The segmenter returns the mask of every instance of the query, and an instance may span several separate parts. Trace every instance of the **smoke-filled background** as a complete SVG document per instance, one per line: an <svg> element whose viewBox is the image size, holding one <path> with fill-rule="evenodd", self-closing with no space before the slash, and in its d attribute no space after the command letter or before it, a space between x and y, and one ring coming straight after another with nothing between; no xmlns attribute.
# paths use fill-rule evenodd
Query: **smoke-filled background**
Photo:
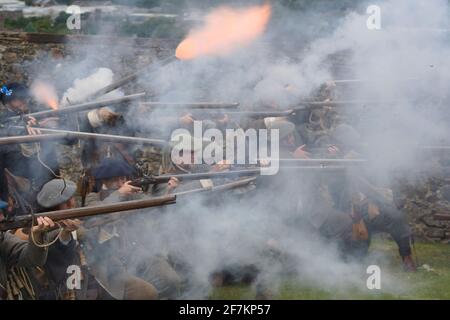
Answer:
<svg viewBox="0 0 450 320"><path fill-rule="evenodd" d="M355 128L367 145L365 157L369 159L370 178L387 187L393 175L414 179L423 166L419 145L436 145L448 143L447 87L450 79L450 57L448 29L449 5L446 0L396 0L361 3L344 11L337 17L328 17L329 2L324 2L294 11L282 3L272 4L271 18L262 35L220 56L210 55L169 64L139 78L139 88L151 93L153 101L174 102L210 101L215 102L240 102L242 108L266 110L272 107L287 109L300 100L308 100L323 83L342 77L365 80L355 84L337 84L336 93L339 100L366 100L377 103L346 107L342 112L353 115ZM205 204L204 199L180 197L176 206L166 209L156 225L151 221L142 235L148 255L162 253L175 254L189 265L192 286L186 298L205 298L210 290L210 273L232 264L242 265L255 264L262 270L261 275L275 290L285 279L279 265L268 261L261 252L268 246L276 246L290 257L290 276L319 288L338 290L365 289L365 268L375 260L382 262L383 258L370 256L363 262L343 261L334 243L329 243L305 231L294 223L299 214L299 200L304 206L313 201L302 174L292 174L262 179L264 186L252 192L243 200L227 197L219 208ZM108 68L108 45L97 44L98 50L91 44L73 48L73 55L82 57L76 65L60 60L40 61L35 73L44 76L50 65L60 74L65 74L64 81L53 81L60 94L60 105L82 101L82 95L101 87L118 78ZM144 114L131 111L125 115L126 121L141 131L150 131L166 137L172 132L156 119L160 116L178 116L174 111L158 110ZM365 24L369 16L364 10L373 3L381 7L381 30L369 30ZM383 273L383 291L400 292L407 289L388 274ZM236 8L262 4L261 0L229 3ZM124 57L130 54L128 46L113 46L114 52L123 52ZM195 3L189 4L186 10L199 10ZM200 7L201 12L207 14L212 7ZM269 187L273 181L277 181L276 188ZM275 199L269 206L267 199ZM75 79L85 79L74 83Z"/></svg>

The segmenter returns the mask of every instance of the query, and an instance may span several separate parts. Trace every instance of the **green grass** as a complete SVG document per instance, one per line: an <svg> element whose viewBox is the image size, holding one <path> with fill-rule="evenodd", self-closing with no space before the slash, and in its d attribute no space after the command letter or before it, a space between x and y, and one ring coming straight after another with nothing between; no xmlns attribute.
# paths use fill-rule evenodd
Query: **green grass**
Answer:
<svg viewBox="0 0 450 320"><path fill-rule="evenodd" d="M416 250L420 266L417 273L405 273L402 268L395 243L387 240L376 240L372 244L368 262L379 265L381 269L382 288L378 290L370 290L361 287L357 288L353 287L345 289L321 289L314 285L288 279L282 284L280 289L273 297L274 299L295 300L346 299L381 299L385 300L402 299L450 300L450 245L446 244L416 243ZM209 299L254 299L255 293L253 289L248 286L230 286L213 289ZM400 285L395 288L383 289L383 272L387 272L392 279ZM422 265L427 265L433 269L428 271ZM365 283L366 279L360 279Z"/></svg>

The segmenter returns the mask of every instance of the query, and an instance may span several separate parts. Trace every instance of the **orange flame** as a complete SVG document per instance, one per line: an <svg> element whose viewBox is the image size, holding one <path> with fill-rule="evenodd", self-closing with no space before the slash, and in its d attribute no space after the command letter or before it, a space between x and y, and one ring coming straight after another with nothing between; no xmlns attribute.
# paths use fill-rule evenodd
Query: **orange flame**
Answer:
<svg viewBox="0 0 450 320"><path fill-rule="evenodd" d="M52 86L46 83L40 81L36 81L31 87L31 92L38 103L42 103L55 110L58 109L58 97L56 91L56 89Z"/></svg>
<svg viewBox="0 0 450 320"><path fill-rule="evenodd" d="M234 9L226 7L221 7L213 11L206 16L204 27L191 31L187 38L180 43L176 50L176 56L178 59L185 60L193 59L199 56L206 55L223 55L231 52L238 47L240 47L254 40L264 32L271 15L271 7L269 3L259 6L254 6L244 9Z"/></svg>

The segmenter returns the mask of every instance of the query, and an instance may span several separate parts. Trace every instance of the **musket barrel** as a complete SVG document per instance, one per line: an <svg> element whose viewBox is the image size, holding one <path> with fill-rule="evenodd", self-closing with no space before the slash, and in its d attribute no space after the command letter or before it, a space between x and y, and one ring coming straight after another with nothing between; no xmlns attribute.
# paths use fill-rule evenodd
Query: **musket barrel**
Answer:
<svg viewBox="0 0 450 320"><path fill-rule="evenodd" d="M94 139L104 141L122 143L131 143L147 145L165 146L168 142L164 140L158 139L153 139L137 137L122 136L116 135L102 134L72 131L65 130L34 127L35 129L39 129L43 133L42 135L30 136L31 137L37 137L35 138L30 138L29 142L33 142L30 140L36 139L36 141L39 141L39 137L45 136L43 140L47 140L51 139L47 133L57 136L53 139L67 138L90 139ZM18 126L13 126L13 128L22 129L25 127ZM2 138L5 139L4 145L6 143L7 139L16 138L14 137L10 137L6 138ZM17 143L22 143L20 142L11 142L8 144Z"/></svg>
<svg viewBox="0 0 450 320"><path fill-rule="evenodd" d="M107 99L96 101L79 104L68 106L53 110L48 110L42 111L26 114L23 116L38 118L42 118L61 115L71 113L79 112L94 109L105 106L109 106L121 103L135 100L140 99L146 95L146 92L129 95L118 98L111 99ZM14 116L9 118L9 120L20 120L22 116Z"/></svg>
<svg viewBox="0 0 450 320"><path fill-rule="evenodd" d="M165 174L167 175L153 176L156 183L161 183L168 182L172 176L180 180L189 180L212 179L217 178L236 177L245 176L249 175L260 174L261 170L258 168L253 169L249 169L226 171L197 173L178 174L172 175Z"/></svg>
<svg viewBox="0 0 450 320"><path fill-rule="evenodd" d="M435 220L442 221L450 221L450 213L437 213L432 216Z"/></svg>
<svg viewBox="0 0 450 320"><path fill-rule="evenodd" d="M297 159L283 158L281 159L277 159L280 164L286 163L291 165L296 164L300 164L304 165L306 164L323 165L327 165L331 164L333 165L360 164L364 164L368 163L368 159L335 159L331 158L319 159L312 158L308 159Z"/></svg>
<svg viewBox="0 0 450 320"><path fill-rule="evenodd" d="M239 187L244 186L256 180L256 177L252 177L250 178L241 179L239 180L230 182L220 185L209 188L200 188L184 191L174 193L174 195L179 196L189 195L190 194L204 192L212 192L223 191L233 189Z"/></svg>
<svg viewBox="0 0 450 320"><path fill-rule="evenodd" d="M53 134L31 135L17 136L5 137L1 137L0 140L0 145L16 144L25 143L29 143L45 141L50 141L63 139L68 137L67 134L61 133L59 134Z"/></svg>
<svg viewBox="0 0 450 320"><path fill-rule="evenodd" d="M340 79L336 80L330 80L336 84L343 84L362 83L375 83L380 81L382 80L370 79ZM406 78L402 79L399 80L403 81L417 81L421 79L419 78Z"/></svg>
<svg viewBox="0 0 450 320"><path fill-rule="evenodd" d="M291 109L289 110L278 110L256 111L244 111L246 110L240 111L227 111L226 114L230 116L236 116L243 117L241 116L254 117L281 117L288 116L295 113L295 110ZM213 109L211 111L209 110L205 110L209 116L223 115L225 113L223 112L219 112Z"/></svg>
<svg viewBox="0 0 450 320"><path fill-rule="evenodd" d="M182 109L184 108L193 109L235 109L239 107L240 103L224 103L204 102L182 103L159 102L154 102L148 101L150 102L140 102L140 106L152 108L170 107L174 107Z"/></svg>
<svg viewBox="0 0 450 320"><path fill-rule="evenodd" d="M80 218L118 212L141 209L145 208L168 205L176 202L176 195L169 195L160 197L142 200L136 200L104 205L100 205L89 207L85 207L54 211L35 214L33 218L42 217L48 217L54 221L59 221L59 220ZM34 215L30 215L18 216L14 221L0 221L0 231L5 231L18 228L26 227L30 226Z"/></svg>

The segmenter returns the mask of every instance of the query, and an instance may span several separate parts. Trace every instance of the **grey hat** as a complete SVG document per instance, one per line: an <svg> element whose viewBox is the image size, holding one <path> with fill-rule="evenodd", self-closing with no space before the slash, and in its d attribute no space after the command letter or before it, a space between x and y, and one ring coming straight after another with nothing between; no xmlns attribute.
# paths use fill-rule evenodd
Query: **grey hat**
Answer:
<svg viewBox="0 0 450 320"><path fill-rule="evenodd" d="M73 181L58 179L53 179L45 184L40 191L37 196L37 201L40 206L46 208L52 208L56 206L64 203L68 201L74 194L76 190L76 185Z"/></svg>

